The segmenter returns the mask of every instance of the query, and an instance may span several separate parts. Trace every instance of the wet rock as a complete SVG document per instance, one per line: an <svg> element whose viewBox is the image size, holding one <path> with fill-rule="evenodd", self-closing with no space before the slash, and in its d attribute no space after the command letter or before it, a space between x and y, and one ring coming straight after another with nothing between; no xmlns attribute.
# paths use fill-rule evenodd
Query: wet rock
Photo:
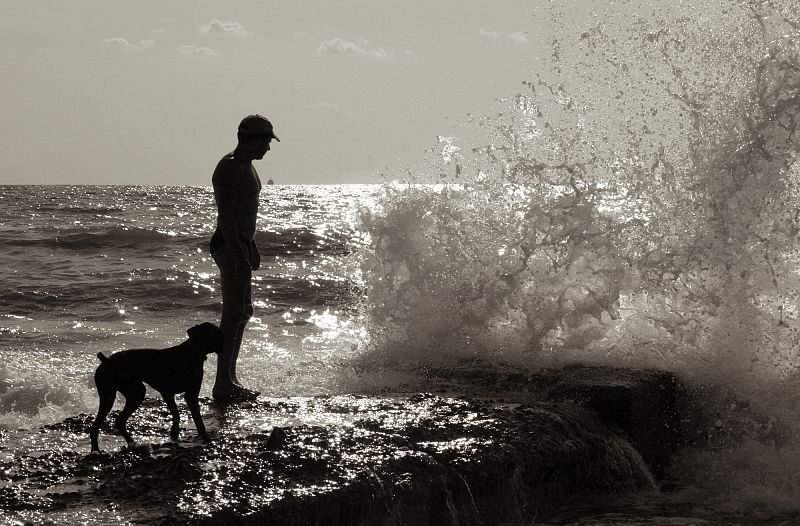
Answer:
<svg viewBox="0 0 800 526"><path fill-rule="evenodd" d="M532 372L502 369L489 365L482 367L470 362L464 367L430 371L430 375L442 381L450 382L455 391L468 389L472 392L481 392L488 396L503 396L513 400L565 402L575 403L592 411L607 425L624 435L642 456L654 475L660 479L664 474L677 450L686 444L683 401L687 392L684 386L672 373L654 370L575 365Z"/></svg>
<svg viewBox="0 0 800 526"><path fill-rule="evenodd" d="M618 435L608 431L594 414L574 405L547 405L532 407L498 407L488 402L418 396L404 400L367 401L373 408L365 412L359 399L352 399L352 411L358 418L348 427L298 426L284 429L286 443L280 451L266 452L244 462L236 461L241 446L228 443L219 453L226 459L221 465L241 465L237 473L224 468L203 478L190 496L178 504L184 515L174 517L175 523L210 524L462 524L495 524L499 518L528 521L569 497L653 487L653 482L638 453ZM245 437L244 441L263 451L271 437L260 434ZM331 410L341 414L341 399Z"/></svg>
<svg viewBox="0 0 800 526"><path fill-rule="evenodd" d="M661 478L682 441L681 423L678 408L678 394L682 386L672 373L653 370L640 370L604 367L574 366L557 370L545 370L528 378L545 399L558 401L569 400L585 406L596 412L604 423L621 431L641 455L656 477Z"/></svg>
<svg viewBox="0 0 800 526"><path fill-rule="evenodd" d="M280 427L275 426L272 431L265 446L268 451L276 451L282 448L286 441L286 432Z"/></svg>
<svg viewBox="0 0 800 526"><path fill-rule="evenodd" d="M669 373L602 367L570 367L533 373L484 369L473 364L468 370L428 371L447 392L471 392L473 397L418 394L407 396L342 396L266 399L226 407L204 400L204 418L215 439L209 446L198 440L194 430L183 430L180 443L169 441L169 416L160 400L147 400L128 424L141 446L128 449L112 427L104 429L105 453L89 455L86 433L92 415L81 415L27 434L36 451L23 445L14 449L8 433L0 436L0 471L7 477L0 493L0 521L23 523L34 512L39 523L60 523L58 513L73 513L90 521L97 510L113 509L119 523L173 524L466 525L525 524L542 519L563 504L652 489L678 447L729 445L749 438L780 444L780 426L720 387L693 386L690 390Z"/></svg>
<svg viewBox="0 0 800 526"><path fill-rule="evenodd" d="M420 395L409 397L383 398L351 396L263 400L245 407L207 408L208 422L220 424L213 444L156 442L167 431L154 428L159 413L156 401L146 402L128 424L135 436L156 440L152 447L91 456L62 455L63 482L50 483L48 493L66 495L58 501L85 516L110 505L123 521L153 524L192 524L469 525L530 522L565 502L580 496L653 489L655 483L641 457L623 435L605 425L595 413L573 402L508 404L495 401ZM31 492L22 472L16 486L20 492ZM5 512L19 510L18 500L10 499ZM108 438L108 451L121 440L112 436ZM26 469L41 470L34 458Z"/></svg>

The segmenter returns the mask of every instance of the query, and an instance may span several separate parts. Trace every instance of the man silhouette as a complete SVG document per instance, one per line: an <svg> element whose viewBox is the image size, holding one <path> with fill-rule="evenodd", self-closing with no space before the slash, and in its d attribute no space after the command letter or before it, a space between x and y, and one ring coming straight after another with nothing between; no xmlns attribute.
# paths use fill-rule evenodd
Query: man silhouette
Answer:
<svg viewBox="0 0 800 526"><path fill-rule="evenodd" d="M218 214L216 228L210 242L211 254L220 271L223 307L220 327L224 336L224 346L218 357L216 377L212 392L213 399L223 402L236 402L256 399L259 393L243 387L237 378L236 367L245 325L253 314L251 283L252 271L260 268L261 258L254 238L256 227L261 181L251 161L262 159L269 150L272 139L279 141L269 120L261 115L250 115L243 119L238 128L238 145L234 151L224 156L219 162L212 176L215 201Z"/></svg>

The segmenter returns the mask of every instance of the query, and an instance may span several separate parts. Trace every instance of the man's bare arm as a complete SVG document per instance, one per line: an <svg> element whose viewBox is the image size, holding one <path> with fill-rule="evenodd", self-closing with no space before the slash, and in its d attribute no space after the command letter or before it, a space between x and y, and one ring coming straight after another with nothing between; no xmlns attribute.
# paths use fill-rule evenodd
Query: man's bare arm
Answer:
<svg viewBox="0 0 800 526"><path fill-rule="evenodd" d="M254 238L250 241L250 265L252 270L259 270L261 263L261 256L258 248Z"/></svg>
<svg viewBox="0 0 800 526"><path fill-rule="evenodd" d="M233 255L236 263L236 273L240 275L240 270L250 266L248 248L240 234L236 214L237 208L241 197L240 193L244 190L241 183L241 175L235 167L228 164L220 166L221 172L218 179L218 222L226 245Z"/></svg>

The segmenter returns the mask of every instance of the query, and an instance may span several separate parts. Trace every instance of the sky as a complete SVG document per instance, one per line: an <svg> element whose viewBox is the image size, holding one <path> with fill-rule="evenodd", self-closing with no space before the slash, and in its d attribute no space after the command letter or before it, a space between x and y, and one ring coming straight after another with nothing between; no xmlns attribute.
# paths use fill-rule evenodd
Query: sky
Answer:
<svg viewBox="0 0 800 526"><path fill-rule="evenodd" d="M0 67L3 71L0 123L0 184L208 184L217 160L235 147L237 123L247 114L260 113L271 119L281 140L257 166L263 180L273 179L276 184L376 183L418 163L441 136L458 135L464 116L489 111L496 98L512 96L529 76L539 44L532 23L537 13L533 0L359 0L235 1L207 0L135 1L103 0L4 2L0 24Z"/></svg>

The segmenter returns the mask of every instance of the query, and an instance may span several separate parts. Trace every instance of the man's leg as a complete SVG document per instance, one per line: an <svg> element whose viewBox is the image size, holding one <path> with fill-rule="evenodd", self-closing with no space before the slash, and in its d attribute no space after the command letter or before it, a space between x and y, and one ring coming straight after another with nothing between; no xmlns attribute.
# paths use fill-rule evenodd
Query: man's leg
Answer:
<svg viewBox="0 0 800 526"><path fill-rule="evenodd" d="M216 378L212 393L216 397L222 397L232 392L236 387L233 374L235 370L235 361L238 357L238 350L246 323L249 316L246 304L249 295L250 281L250 274L249 269L240 277L236 275L233 257L229 250L224 246L215 251L212 255L220 270L223 305L220 327L224 337L223 347L218 356Z"/></svg>
<svg viewBox="0 0 800 526"><path fill-rule="evenodd" d="M243 338L243 334L247 323L252 317L254 310L252 300L252 288L251 279L248 278L244 295L244 316L236 331L230 366L230 374L232 382L236 385L241 386L236 373L238 358Z"/></svg>

